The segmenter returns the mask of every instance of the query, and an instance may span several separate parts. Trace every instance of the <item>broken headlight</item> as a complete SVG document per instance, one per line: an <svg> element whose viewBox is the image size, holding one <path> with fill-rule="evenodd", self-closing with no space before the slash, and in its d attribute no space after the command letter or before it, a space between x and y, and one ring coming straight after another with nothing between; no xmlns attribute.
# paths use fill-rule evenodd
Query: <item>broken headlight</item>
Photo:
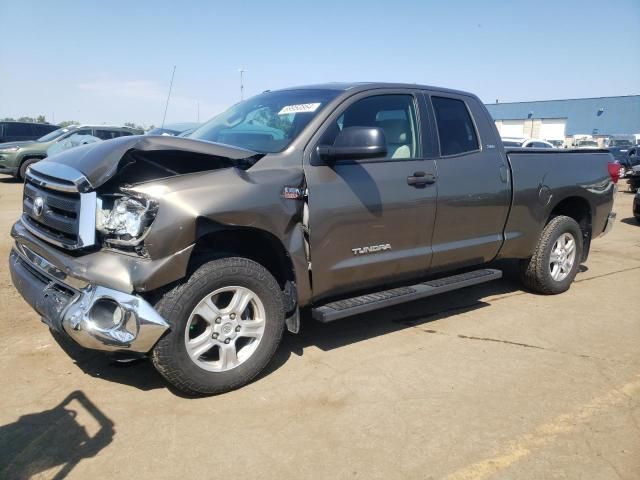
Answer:
<svg viewBox="0 0 640 480"><path fill-rule="evenodd" d="M157 210L157 203L153 200L141 196L135 197L124 195L106 195L97 198L96 225L97 231L104 235L107 242L112 244L133 245L137 244L155 217Z"/></svg>

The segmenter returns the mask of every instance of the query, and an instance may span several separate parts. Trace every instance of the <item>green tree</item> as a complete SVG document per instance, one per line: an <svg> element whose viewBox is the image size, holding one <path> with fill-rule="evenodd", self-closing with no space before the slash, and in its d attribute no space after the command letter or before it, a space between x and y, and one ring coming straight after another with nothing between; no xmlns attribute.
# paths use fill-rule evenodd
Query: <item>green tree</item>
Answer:
<svg viewBox="0 0 640 480"><path fill-rule="evenodd" d="M71 121L67 120L67 121L60 122L59 125L61 128L66 127L72 125L79 125L79 122L77 121Z"/></svg>
<svg viewBox="0 0 640 480"><path fill-rule="evenodd" d="M43 115L38 115L36 119L36 122L39 123L49 123L46 121L46 117Z"/></svg>

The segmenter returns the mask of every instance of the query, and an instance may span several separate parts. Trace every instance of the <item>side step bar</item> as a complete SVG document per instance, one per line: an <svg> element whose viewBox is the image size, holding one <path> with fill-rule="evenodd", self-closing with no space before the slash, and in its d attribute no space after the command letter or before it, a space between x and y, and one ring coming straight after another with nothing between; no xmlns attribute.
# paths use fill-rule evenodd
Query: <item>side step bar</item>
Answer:
<svg viewBox="0 0 640 480"><path fill-rule="evenodd" d="M494 269L481 269L448 277L432 280L406 287L397 288L337 301L317 307L312 310L312 315L315 320L325 323L362 313L419 299L502 278L502 271Z"/></svg>

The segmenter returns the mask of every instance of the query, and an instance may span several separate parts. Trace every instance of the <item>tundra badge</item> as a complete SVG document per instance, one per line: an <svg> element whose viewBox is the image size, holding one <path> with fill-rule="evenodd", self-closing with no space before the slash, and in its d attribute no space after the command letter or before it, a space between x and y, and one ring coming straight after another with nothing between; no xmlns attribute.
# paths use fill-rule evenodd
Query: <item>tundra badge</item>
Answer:
<svg viewBox="0 0 640 480"><path fill-rule="evenodd" d="M352 251L354 255L360 255L374 253L382 251L391 249L391 246L388 242L387 244L383 244L368 246L353 248Z"/></svg>

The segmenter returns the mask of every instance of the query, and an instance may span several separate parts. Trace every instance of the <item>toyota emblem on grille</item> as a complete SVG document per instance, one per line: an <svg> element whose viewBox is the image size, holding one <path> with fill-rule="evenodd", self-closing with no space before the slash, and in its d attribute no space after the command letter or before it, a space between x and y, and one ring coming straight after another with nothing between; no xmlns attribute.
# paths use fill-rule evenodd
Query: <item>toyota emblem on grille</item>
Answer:
<svg viewBox="0 0 640 480"><path fill-rule="evenodd" d="M43 198L38 196L39 197L36 197L33 204L32 211L35 216L39 217L42 215L44 208L44 202Z"/></svg>

